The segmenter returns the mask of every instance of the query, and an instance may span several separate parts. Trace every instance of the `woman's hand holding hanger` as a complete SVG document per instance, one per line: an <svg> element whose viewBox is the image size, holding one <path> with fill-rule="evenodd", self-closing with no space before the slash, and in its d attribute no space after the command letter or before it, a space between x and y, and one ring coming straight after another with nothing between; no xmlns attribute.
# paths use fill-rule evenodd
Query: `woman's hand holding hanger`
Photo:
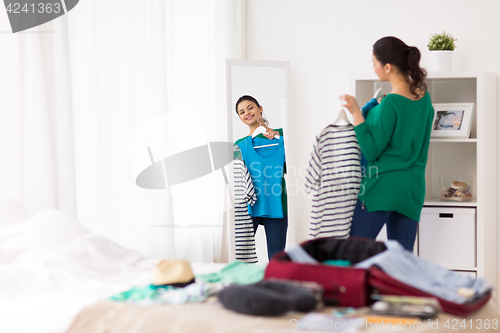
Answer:
<svg viewBox="0 0 500 333"><path fill-rule="evenodd" d="M363 116L363 112L360 108L354 96L344 94L339 97L342 106L353 115L354 121L354 126L358 125L365 121ZM379 88L375 93L373 97L379 104L386 95L383 93L383 89ZM368 105L370 103L370 102L366 104Z"/></svg>
<svg viewBox="0 0 500 333"><path fill-rule="evenodd" d="M362 112L354 96L344 94L339 97L342 106L349 111L352 115L354 119L354 126L356 126L364 122L365 120L363 116Z"/></svg>
<svg viewBox="0 0 500 333"><path fill-rule="evenodd" d="M267 130L263 135L267 138L269 139L273 139L276 134L279 138L279 134L280 136L279 132L267 127L266 126Z"/></svg>
<svg viewBox="0 0 500 333"><path fill-rule="evenodd" d="M362 112L354 96L344 94L339 97L342 106L343 106L354 116L357 112L362 113Z"/></svg>

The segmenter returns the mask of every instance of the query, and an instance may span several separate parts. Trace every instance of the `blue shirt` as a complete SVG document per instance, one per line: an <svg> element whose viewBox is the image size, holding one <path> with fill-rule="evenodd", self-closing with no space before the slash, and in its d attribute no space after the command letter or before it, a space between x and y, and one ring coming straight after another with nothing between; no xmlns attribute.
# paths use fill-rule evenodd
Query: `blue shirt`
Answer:
<svg viewBox="0 0 500 333"><path fill-rule="evenodd" d="M283 210L281 197L282 193L282 183L285 159L285 154L283 136L279 136L281 138L272 140L259 138L248 137L238 144L251 177L257 196L257 202L252 206L248 205L249 214L253 217L283 218ZM254 148L254 146L266 145L278 143L278 145L260 148Z"/></svg>
<svg viewBox="0 0 500 333"><path fill-rule="evenodd" d="M448 270L414 255L412 252L405 250L399 242L392 240L384 241L387 250L356 264L354 267L367 269L373 265L379 266L382 270L393 278L408 285L449 301L461 304L478 299L493 289L483 278L473 278ZM475 293L470 301L457 293L457 288L464 287L472 289Z"/></svg>
<svg viewBox="0 0 500 333"><path fill-rule="evenodd" d="M371 109L379 104L377 100L373 98L361 108L363 116L366 120L368 113ZM360 163L363 177L365 176L367 168L367 162L366 158L362 152Z"/></svg>

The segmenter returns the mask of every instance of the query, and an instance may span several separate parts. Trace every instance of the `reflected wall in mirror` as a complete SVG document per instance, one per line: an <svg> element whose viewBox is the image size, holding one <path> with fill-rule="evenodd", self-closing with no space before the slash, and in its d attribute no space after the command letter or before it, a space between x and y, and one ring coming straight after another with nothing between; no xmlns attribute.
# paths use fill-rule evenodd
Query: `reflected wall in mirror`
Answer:
<svg viewBox="0 0 500 333"><path fill-rule="evenodd" d="M235 160L230 171L234 200L234 209L230 210L228 218L230 222L229 235L229 259L250 262L267 262L269 256L284 248L286 238L290 236L291 230L288 221L285 174L286 168L285 145L286 129L285 118L289 96L289 78L290 66L288 61L226 60L227 108L228 137L236 146ZM263 134L257 135L262 128L256 128L260 125L276 131L273 139L266 138ZM255 202L252 206L247 203L253 199L244 193L255 190ZM254 238L254 224L258 227ZM267 121L265 124L260 115Z"/></svg>

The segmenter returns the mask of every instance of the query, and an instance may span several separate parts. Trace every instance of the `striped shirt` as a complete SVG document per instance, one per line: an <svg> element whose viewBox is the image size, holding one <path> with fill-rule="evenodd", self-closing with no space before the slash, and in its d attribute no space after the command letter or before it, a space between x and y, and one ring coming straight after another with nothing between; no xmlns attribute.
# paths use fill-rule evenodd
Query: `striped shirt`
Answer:
<svg viewBox="0 0 500 333"><path fill-rule="evenodd" d="M235 219L235 250L236 260L249 263L258 263L255 247L254 229L252 217L248 213L247 204L253 205L256 201L257 198L250 174L247 168L242 160L236 159L234 161L234 197Z"/></svg>
<svg viewBox="0 0 500 333"><path fill-rule="evenodd" d="M349 125L343 126L329 125L317 136L308 166L305 185L308 193L313 192L312 210L309 233L309 238L332 237L344 238L349 236L352 218L362 177L360 162L361 151L356 138L353 126Z"/></svg>

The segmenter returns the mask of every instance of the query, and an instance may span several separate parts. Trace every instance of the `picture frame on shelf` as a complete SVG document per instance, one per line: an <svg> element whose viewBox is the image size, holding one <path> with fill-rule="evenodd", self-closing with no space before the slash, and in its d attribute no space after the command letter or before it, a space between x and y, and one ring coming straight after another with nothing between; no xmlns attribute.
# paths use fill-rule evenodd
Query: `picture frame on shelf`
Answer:
<svg viewBox="0 0 500 333"><path fill-rule="evenodd" d="M474 103L433 103L434 111L434 118L431 131L431 138L469 139L471 131Z"/></svg>

